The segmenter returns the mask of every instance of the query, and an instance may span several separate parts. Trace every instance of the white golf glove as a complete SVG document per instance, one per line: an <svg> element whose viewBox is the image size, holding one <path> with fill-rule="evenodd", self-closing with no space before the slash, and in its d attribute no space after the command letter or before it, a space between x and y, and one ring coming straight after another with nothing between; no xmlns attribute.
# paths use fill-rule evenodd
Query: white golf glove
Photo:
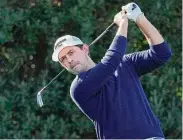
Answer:
<svg viewBox="0 0 183 140"><path fill-rule="evenodd" d="M141 10L137 4L132 2L130 3L126 4L128 5L122 6L122 9L126 9L125 10L127 13L128 20L129 19L136 22L137 19L139 15L143 14L143 12L141 12Z"/></svg>

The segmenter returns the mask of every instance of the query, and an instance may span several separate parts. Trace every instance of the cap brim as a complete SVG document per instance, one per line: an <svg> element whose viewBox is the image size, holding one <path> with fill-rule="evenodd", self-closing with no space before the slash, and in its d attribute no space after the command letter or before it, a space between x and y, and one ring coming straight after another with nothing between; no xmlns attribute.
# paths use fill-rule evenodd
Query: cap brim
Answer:
<svg viewBox="0 0 183 140"><path fill-rule="evenodd" d="M58 62L59 60L58 56L60 51L64 48L68 47L67 46L65 47L61 47L55 50L52 55L52 59L53 61Z"/></svg>
<svg viewBox="0 0 183 140"><path fill-rule="evenodd" d="M52 60L56 62L60 61L59 60L58 56L60 52L60 51L69 46L70 46L69 44L68 46L60 47L55 50L52 55ZM71 44L72 46L77 45L82 45L84 44L80 44L76 43L77 44Z"/></svg>

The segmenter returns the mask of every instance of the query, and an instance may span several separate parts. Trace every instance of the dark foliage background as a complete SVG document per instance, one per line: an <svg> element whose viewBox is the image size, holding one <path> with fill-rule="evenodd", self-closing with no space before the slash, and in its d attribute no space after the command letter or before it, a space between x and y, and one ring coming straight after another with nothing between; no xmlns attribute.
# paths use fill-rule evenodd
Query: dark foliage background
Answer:
<svg viewBox="0 0 183 140"><path fill-rule="evenodd" d="M93 124L83 115L72 101L69 95L70 84L74 76L65 71L44 93L43 99L45 104L43 108L37 107L36 98L37 91L50 81L55 75L59 73L62 69L58 63L54 63L51 59L53 48L53 44L58 37L66 34L70 34L80 37L87 45L98 36L113 20L114 15L119 11L121 6L126 4L132 1L126 0L29 0L1 0L0 3L0 138L22 139L33 138L45 139L54 138L60 139L63 138L96 138ZM181 23L181 11L182 9L180 0L138 0L137 2L147 17L152 23L162 34L172 50L173 55L170 61L163 67L146 75L141 78L143 86L154 112L158 116L162 123L163 130L166 138L173 139L181 139L182 125L182 88L181 81L182 57L181 48L182 44L181 39L182 34ZM127 53L142 50L148 48L147 42L140 31L134 23L129 22L128 41L128 46ZM91 48L91 56L96 63L102 58L106 50L109 46L116 32L116 27L111 30Z"/></svg>

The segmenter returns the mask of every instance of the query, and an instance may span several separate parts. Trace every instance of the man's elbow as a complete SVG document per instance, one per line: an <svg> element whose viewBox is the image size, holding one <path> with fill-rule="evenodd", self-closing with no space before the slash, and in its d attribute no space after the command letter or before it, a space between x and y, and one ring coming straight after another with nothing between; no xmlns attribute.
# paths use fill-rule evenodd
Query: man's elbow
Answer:
<svg viewBox="0 0 183 140"><path fill-rule="evenodd" d="M168 54L168 61L172 56L173 54L171 48Z"/></svg>
<svg viewBox="0 0 183 140"><path fill-rule="evenodd" d="M159 59L161 63L165 63L169 61L171 58L173 54L171 48L169 48L168 44L165 42L164 42L160 45L162 45L161 52L162 53L159 53L158 57L159 55Z"/></svg>
<svg viewBox="0 0 183 140"><path fill-rule="evenodd" d="M161 57L160 62L161 63L163 64L168 62L171 58L173 54L171 50L171 48L167 53L166 51L166 55L165 53L163 57Z"/></svg>
<svg viewBox="0 0 183 140"><path fill-rule="evenodd" d="M169 47L169 50L166 54L166 62L170 60L173 54L171 49Z"/></svg>

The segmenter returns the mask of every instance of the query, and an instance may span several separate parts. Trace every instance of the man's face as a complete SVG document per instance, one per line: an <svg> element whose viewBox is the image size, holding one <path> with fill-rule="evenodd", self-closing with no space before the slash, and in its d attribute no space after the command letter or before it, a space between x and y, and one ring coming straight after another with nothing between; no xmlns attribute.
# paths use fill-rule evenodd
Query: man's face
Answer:
<svg viewBox="0 0 183 140"><path fill-rule="evenodd" d="M60 64L70 72L74 74L79 74L80 72L87 71L88 63L87 64L88 60L88 46L84 44L82 47L83 48L80 48L76 46L70 46L66 47L59 52L59 60Z"/></svg>

